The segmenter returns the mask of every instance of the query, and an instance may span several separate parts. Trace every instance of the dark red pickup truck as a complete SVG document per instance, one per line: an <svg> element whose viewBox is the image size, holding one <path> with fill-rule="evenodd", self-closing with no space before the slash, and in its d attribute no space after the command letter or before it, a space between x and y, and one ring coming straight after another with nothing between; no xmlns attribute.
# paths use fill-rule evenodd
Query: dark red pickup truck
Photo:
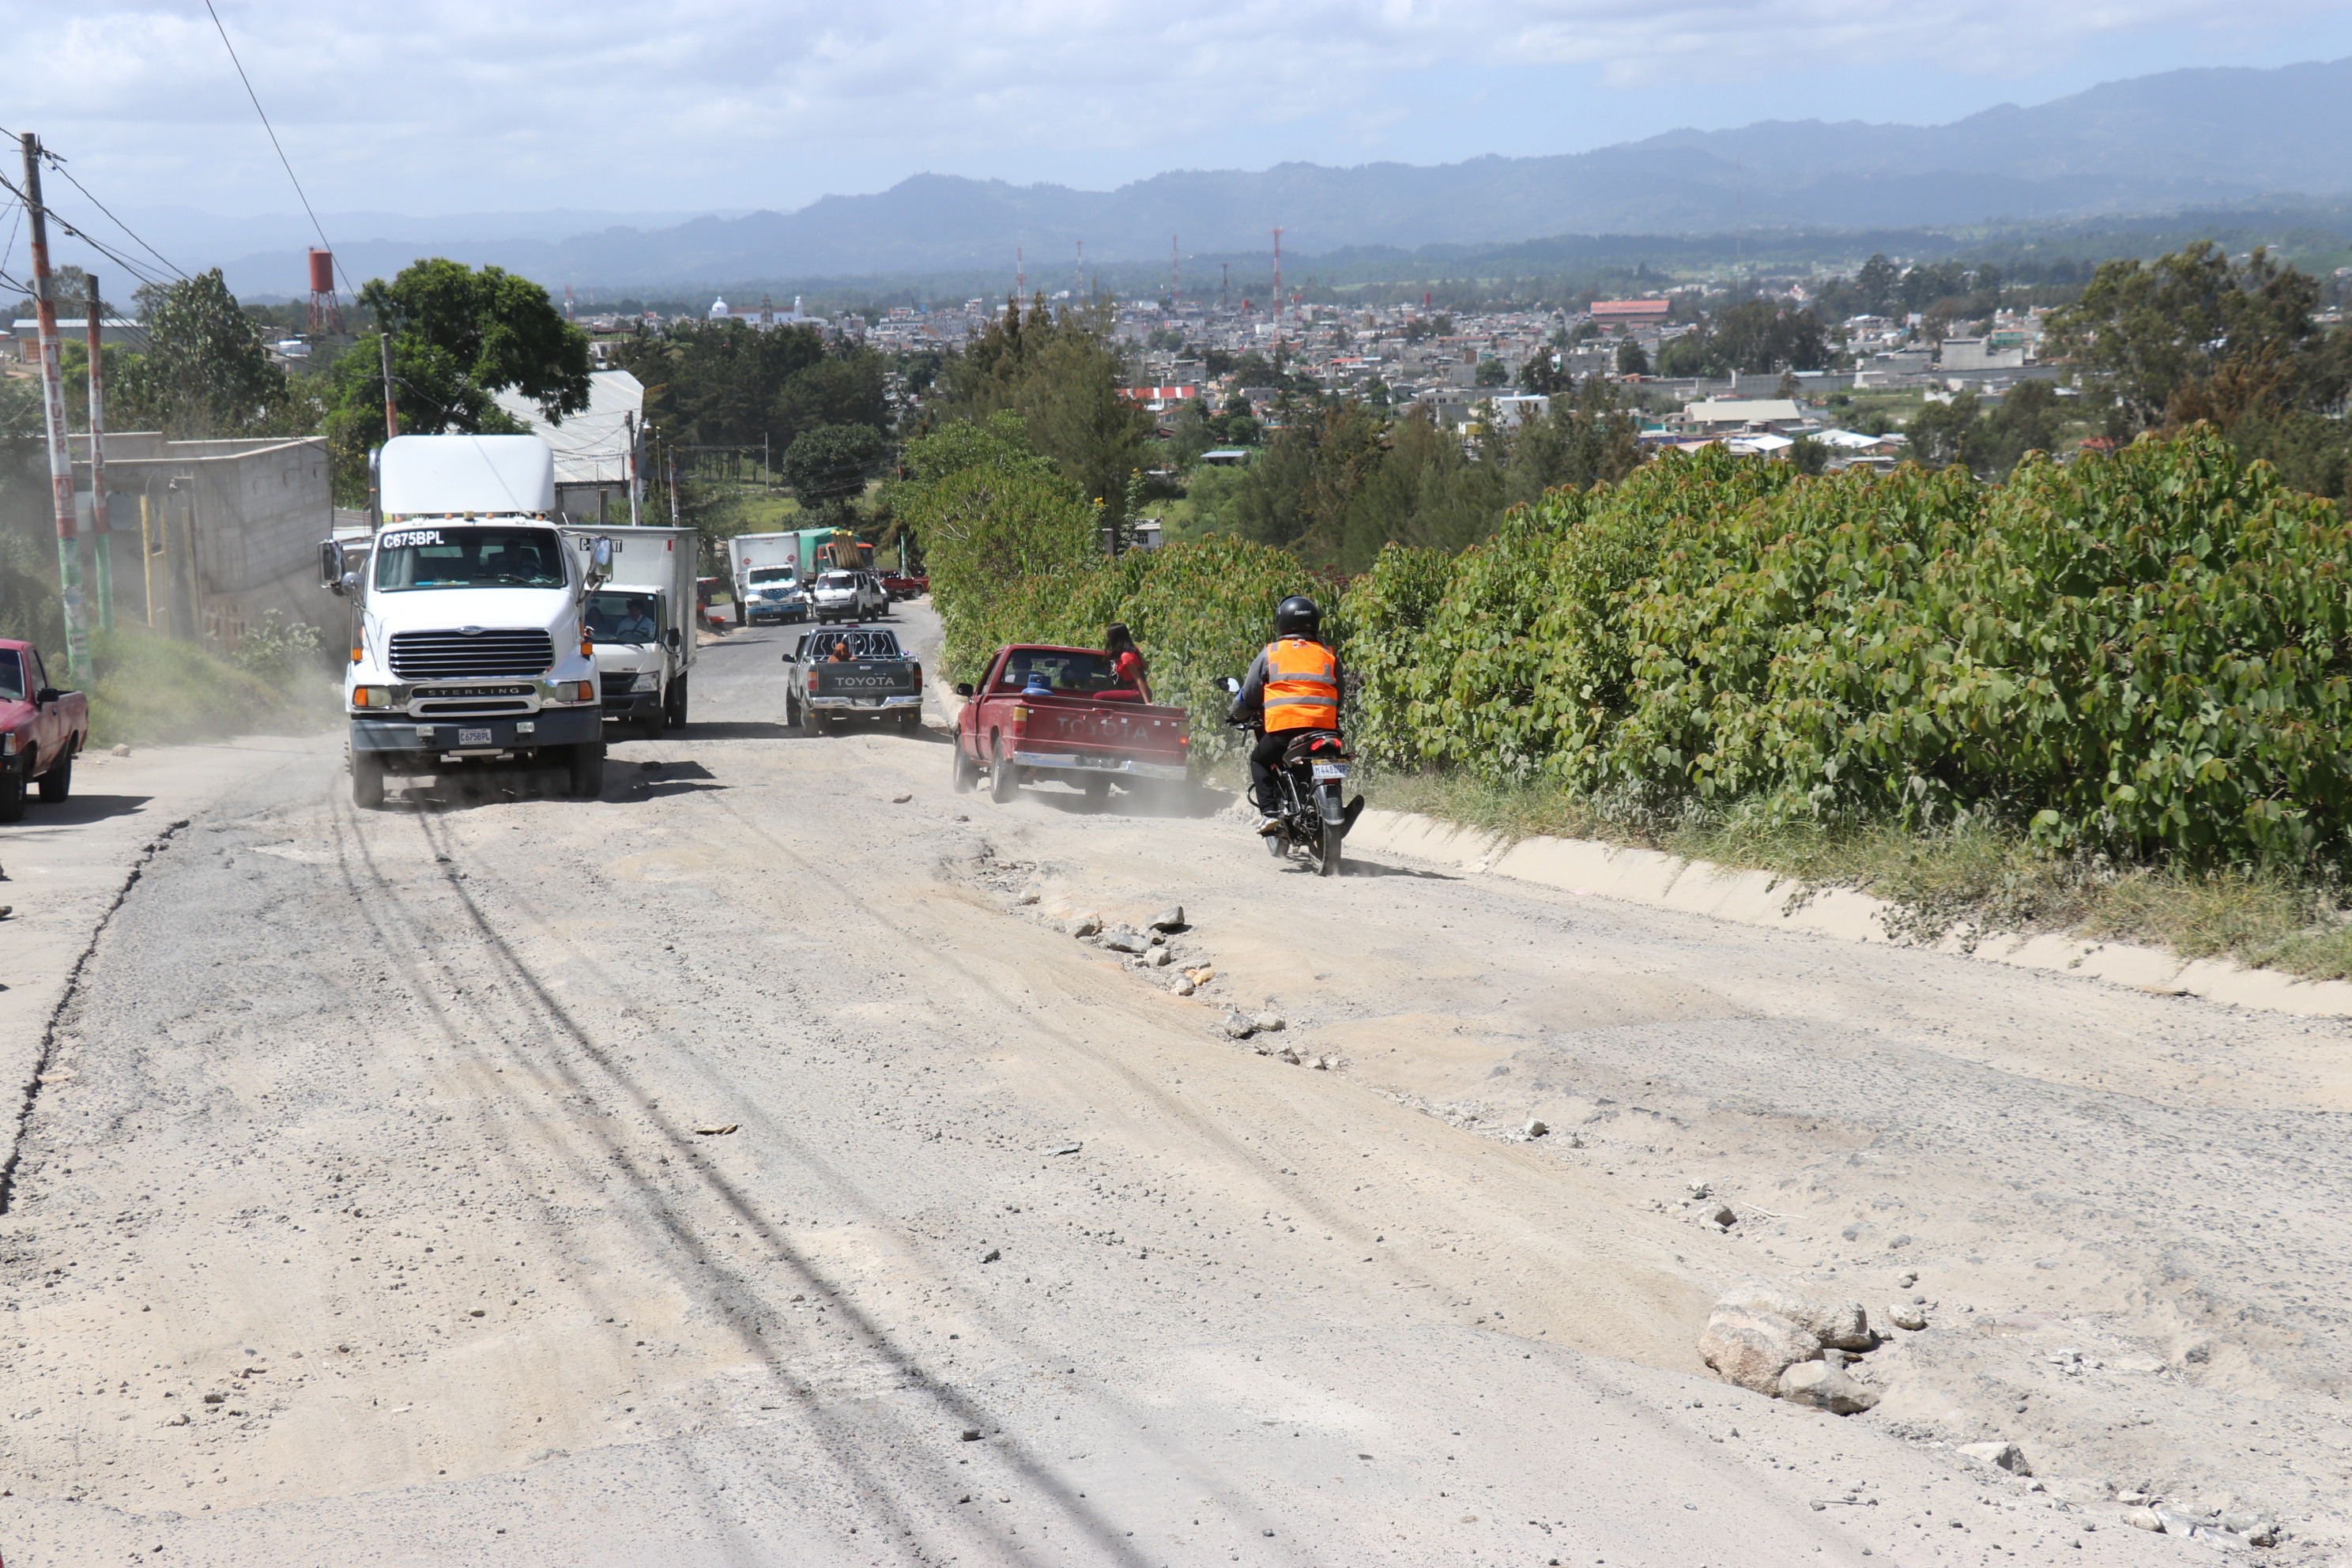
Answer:
<svg viewBox="0 0 2352 1568"><path fill-rule="evenodd" d="M1187 778L1188 715L1184 708L1145 703L1139 690L1117 686L1111 655L1099 649L1016 644L996 652L982 682L955 689L968 700L959 718L953 760L953 787L967 792L987 773L992 799L1009 801L1020 784L1058 778L1100 801L1115 781L1131 789L1149 784L1174 786Z"/></svg>
<svg viewBox="0 0 2352 1568"><path fill-rule="evenodd" d="M37 649L29 642L0 639L0 822L16 822L25 816L28 785L37 780L40 797L47 802L65 801L70 792L72 760L87 744L89 731L87 700L82 693L54 689Z"/></svg>

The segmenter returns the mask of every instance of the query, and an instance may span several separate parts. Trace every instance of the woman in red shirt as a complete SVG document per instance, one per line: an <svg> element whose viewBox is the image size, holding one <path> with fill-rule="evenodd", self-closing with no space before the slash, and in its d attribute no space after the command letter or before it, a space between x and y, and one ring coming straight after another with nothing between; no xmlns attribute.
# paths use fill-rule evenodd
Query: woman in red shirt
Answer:
<svg viewBox="0 0 2352 1568"><path fill-rule="evenodd" d="M1134 689L1147 704L1151 700L1146 663L1138 647L1128 626L1123 623L1113 623L1106 629L1105 648L1112 657L1114 665L1114 679L1117 689Z"/></svg>

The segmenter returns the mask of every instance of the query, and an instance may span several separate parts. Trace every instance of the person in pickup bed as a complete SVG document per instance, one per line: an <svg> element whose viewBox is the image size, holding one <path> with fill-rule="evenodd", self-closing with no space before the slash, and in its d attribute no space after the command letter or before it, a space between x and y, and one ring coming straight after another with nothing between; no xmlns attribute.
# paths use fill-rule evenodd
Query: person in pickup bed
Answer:
<svg viewBox="0 0 2352 1568"><path fill-rule="evenodd" d="M829 657L831 662L839 663L852 662L853 655L847 639L838 639L833 643Z"/></svg>
<svg viewBox="0 0 2352 1568"><path fill-rule="evenodd" d="M1105 650L1113 657L1113 687L1099 695L1118 696L1132 690L1144 703L1152 701L1148 677L1148 667L1125 623L1113 623L1106 629Z"/></svg>

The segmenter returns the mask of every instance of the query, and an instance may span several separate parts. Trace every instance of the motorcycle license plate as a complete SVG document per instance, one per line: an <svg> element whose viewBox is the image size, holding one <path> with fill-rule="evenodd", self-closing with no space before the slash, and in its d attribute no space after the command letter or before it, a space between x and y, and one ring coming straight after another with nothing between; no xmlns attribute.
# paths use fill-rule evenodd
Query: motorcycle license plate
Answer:
<svg viewBox="0 0 2352 1568"><path fill-rule="evenodd" d="M1312 777L1318 781L1331 779L1343 779L1349 776L1349 764L1341 763L1317 763L1311 764Z"/></svg>
<svg viewBox="0 0 2352 1568"><path fill-rule="evenodd" d="M457 746L464 747L487 746L492 744L492 731L488 728L477 729L460 728L457 731Z"/></svg>

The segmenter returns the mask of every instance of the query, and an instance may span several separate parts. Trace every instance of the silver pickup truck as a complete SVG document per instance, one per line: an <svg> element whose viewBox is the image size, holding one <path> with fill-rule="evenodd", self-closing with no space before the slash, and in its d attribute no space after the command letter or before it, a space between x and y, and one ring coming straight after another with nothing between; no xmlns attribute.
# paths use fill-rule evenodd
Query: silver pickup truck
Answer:
<svg viewBox="0 0 2352 1568"><path fill-rule="evenodd" d="M908 735L919 731L924 676L920 665L902 652L891 630L854 626L803 631L783 660L787 667L786 721L806 736L822 735L856 721L889 721Z"/></svg>

